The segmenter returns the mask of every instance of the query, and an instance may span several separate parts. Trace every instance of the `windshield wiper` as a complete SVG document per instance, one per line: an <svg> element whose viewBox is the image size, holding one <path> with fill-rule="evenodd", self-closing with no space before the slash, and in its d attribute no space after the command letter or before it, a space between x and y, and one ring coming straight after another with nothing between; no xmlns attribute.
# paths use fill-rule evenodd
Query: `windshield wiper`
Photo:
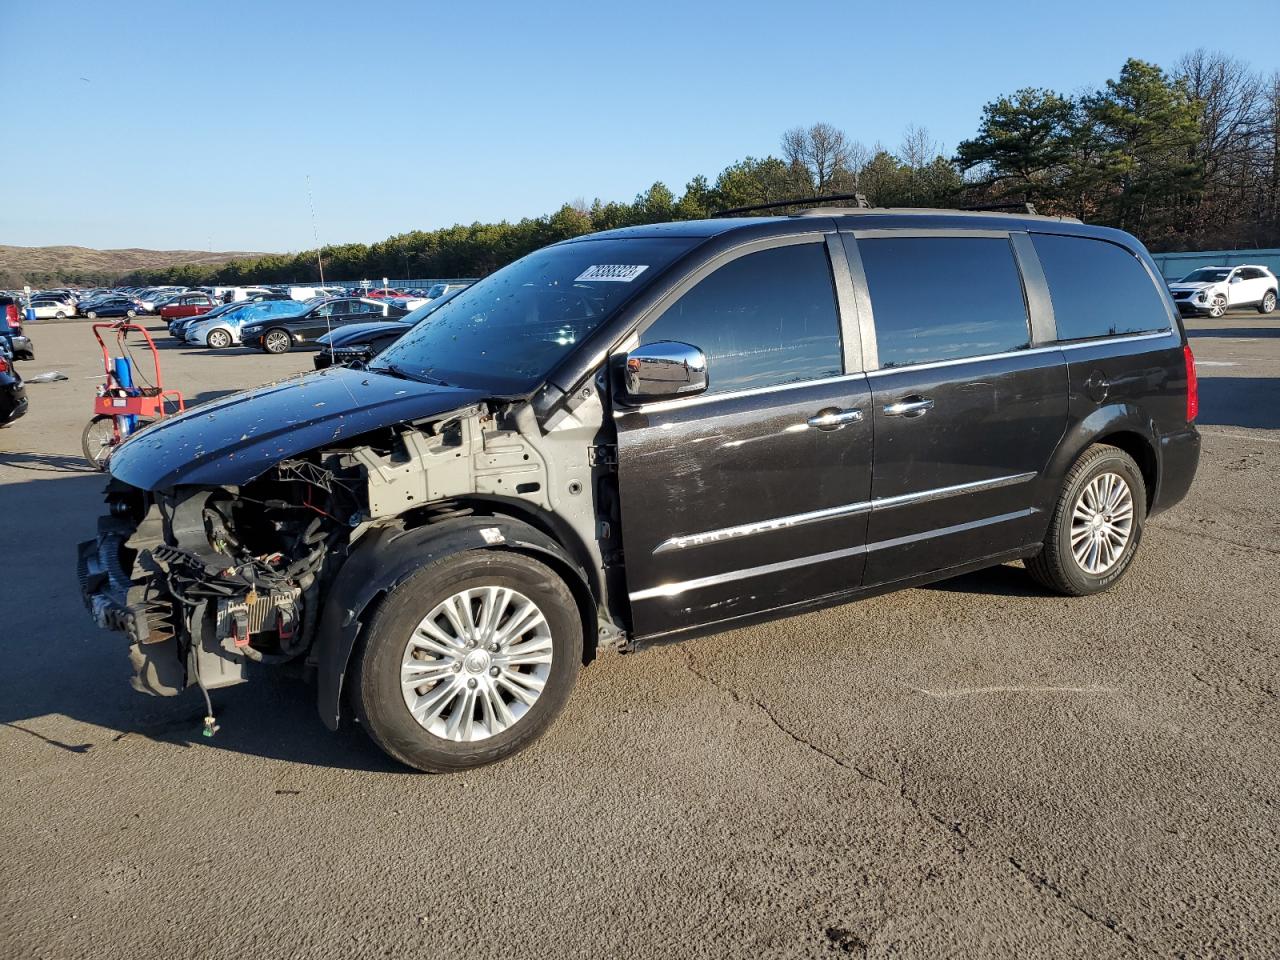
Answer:
<svg viewBox="0 0 1280 960"><path fill-rule="evenodd" d="M414 374L395 364L372 366L366 368L375 372L386 373L411 381L443 386L451 386L444 381L422 374Z"/></svg>

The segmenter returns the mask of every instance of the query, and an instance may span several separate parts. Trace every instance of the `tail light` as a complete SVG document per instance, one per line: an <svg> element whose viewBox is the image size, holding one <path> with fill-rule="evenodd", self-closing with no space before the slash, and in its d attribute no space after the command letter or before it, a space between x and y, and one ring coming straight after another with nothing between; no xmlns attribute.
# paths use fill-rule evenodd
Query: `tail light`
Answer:
<svg viewBox="0 0 1280 960"><path fill-rule="evenodd" d="M20 321L17 306L11 303L5 306L5 318L8 326L13 329L20 328Z"/></svg>
<svg viewBox="0 0 1280 960"><path fill-rule="evenodd" d="M4 356L0 356L0 373L5 373L9 372L10 368L10 364Z"/></svg>
<svg viewBox="0 0 1280 960"><path fill-rule="evenodd" d="M1188 422L1192 422L1197 418L1199 406L1198 391L1198 381L1194 355L1189 345L1184 345L1184 357L1187 381L1186 418Z"/></svg>

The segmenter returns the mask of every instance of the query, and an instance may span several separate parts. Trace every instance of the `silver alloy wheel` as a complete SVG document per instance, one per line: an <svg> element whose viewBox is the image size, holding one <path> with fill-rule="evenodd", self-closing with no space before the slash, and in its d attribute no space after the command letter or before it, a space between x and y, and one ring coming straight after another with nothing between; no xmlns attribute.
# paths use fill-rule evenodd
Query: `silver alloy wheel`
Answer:
<svg viewBox="0 0 1280 960"><path fill-rule="evenodd" d="M230 335L226 331L220 330L215 330L210 332L207 339L207 343L210 348L221 349L230 345L231 341Z"/></svg>
<svg viewBox="0 0 1280 960"><path fill-rule="evenodd" d="M1077 564L1087 573L1097 576L1112 568L1122 557L1132 535L1134 508L1132 492L1128 482L1118 474L1107 472L1094 477L1080 494L1072 513L1070 540L1071 549Z"/></svg>
<svg viewBox="0 0 1280 960"><path fill-rule="evenodd" d="M516 724L538 700L550 675L553 653L552 637L547 620L536 604L524 595L510 588L491 586L460 591L436 606L418 625L406 646L401 665L401 685L404 701L415 721L432 735L454 742L476 742L501 733Z"/></svg>
<svg viewBox="0 0 1280 960"><path fill-rule="evenodd" d="M1268 292L1264 297L1262 303L1262 313L1271 313L1276 309L1277 297L1275 292Z"/></svg>
<svg viewBox="0 0 1280 960"><path fill-rule="evenodd" d="M264 344L269 352L276 353L283 353L287 351L289 346L288 336L285 332L278 330L274 330L265 335Z"/></svg>
<svg viewBox="0 0 1280 960"><path fill-rule="evenodd" d="M1210 309L1210 316L1214 318L1220 318L1225 314L1227 307L1227 302L1225 296L1218 295L1213 298Z"/></svg>

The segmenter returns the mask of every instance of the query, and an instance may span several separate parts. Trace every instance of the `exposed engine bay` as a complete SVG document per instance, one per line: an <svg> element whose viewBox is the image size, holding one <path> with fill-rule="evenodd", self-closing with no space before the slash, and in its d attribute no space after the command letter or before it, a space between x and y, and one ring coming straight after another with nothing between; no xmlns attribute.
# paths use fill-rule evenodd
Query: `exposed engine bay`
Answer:
<svg viewBox="0 0 1280 960"><path fill-rule="evenodd" d="M99 626L126 634L136 690L169 697L193 685L207 691L245 681L247 664L315 666L316 635L322 609L329 600L336 575L358 545L388 527L417 528L461 517L510 513L511 504L569 528L578 550L574 565L599 578L601 595L616 517L616 496L607 460L594 454L601 409L594 392L576 413L562 415L557 426L540 425L527 402L480 403L425 422L396 424L283 460L242 485L183 486L147 491L113 477L106 490L108 513L99 520L98 538L80 544L79 571L84 598ZM620 633L602 610L600 635ZM210 707L205 733L215 730ZM348 620L360 611L342 610Z"/></svg>

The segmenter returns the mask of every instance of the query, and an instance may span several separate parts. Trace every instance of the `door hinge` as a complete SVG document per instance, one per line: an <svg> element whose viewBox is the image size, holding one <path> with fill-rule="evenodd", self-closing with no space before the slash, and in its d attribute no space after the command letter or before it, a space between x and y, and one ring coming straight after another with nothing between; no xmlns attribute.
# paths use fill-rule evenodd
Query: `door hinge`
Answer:
<svg viewBox="0 0 1280 960"><path fill-rule="evenodd" d="M618 463L616 445L610 444L598 444L589 449L589 464L593 467L604 467L610 469L616 469Z"/></svg>

